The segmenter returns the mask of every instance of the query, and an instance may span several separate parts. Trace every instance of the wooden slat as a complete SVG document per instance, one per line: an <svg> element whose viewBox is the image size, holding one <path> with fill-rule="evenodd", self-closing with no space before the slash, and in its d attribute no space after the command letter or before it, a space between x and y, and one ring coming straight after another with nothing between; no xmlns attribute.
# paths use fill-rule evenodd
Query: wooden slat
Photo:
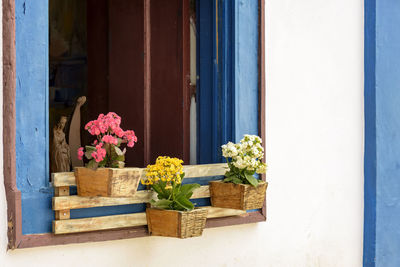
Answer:
<svg viewBox="0 0 400 267"><path fill-rule="evenodd" d="M185 165L184 168L185 174L185 178L202 177L211 176L215 176L224 175L227 169L227 164L223 163L219 163L217 164L191 165ZM52 173L52 181L53 187L68 186L74 186L76 185L74 173L72 172L64 172L60 173ZM134 168L135 170L139 169L144 173L144 168Z"/></svg>
<svg viewBox="0 0 400 267"><path fill-rule="evenodd" d="M53 210L79 209L84 208L99 207L104 206L125 205L130 204L145 203L150 201L150 199L155 198L156 194L149 190L143 190L137 192L133 197L127 198L121 198L99 197L81 197L77 196L55 197L53 199ZM202 186L194 191L192 199L201 198L205 198L210 196L209 191L209 186Z"/></svg>
<svg viewBox="0 0 400 267"><path fill-rule="evenodd" d="M65 220L70 219L70 209L64 208L64 209L55 211L55 219L58 220ZM65 186L61 187L56 187L54 193L55 197L68 197L70 193L70 189L68 186Z"/></svg>
<svg viewBox="0 0 400 267"><path fill-rule="evenodd" d="M146 213L141 213L127 214L121 215L117 215L98 217L87 218L81 219L59 220L53 221L53 232L56 234L64 234L95 231L102 230L122 228L138 226L142 226L147 224L146 217ZM207 218L212 218L234 216L247 214L245 211L228 209L224 209L212 207L206 207L208 210L208 214Z"/></svg>
<svg viewBox="0 0 400 267"><path fill-rule="evenodd" d="M146 217L146 213L136 213L134 214L129 214L108 216L87 218L81 219L59 220L53 221L53 232L56 234L62 234L84 232L96 231L101 230L139 226L147 224Z"/></svg>

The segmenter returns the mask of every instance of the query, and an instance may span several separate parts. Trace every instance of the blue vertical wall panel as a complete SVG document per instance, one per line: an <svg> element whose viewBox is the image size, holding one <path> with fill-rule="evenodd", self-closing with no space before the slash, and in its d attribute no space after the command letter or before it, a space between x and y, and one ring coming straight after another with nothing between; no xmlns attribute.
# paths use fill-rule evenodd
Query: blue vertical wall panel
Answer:
<svg viewBox="0 0 400 267"><path fill-rule="evenodd" d="M364 227L363 258L364 266L374 266L375 262L376 224L376 164L377 160L376 155L376 124L375 71L375 22L375 0L370 0L365 2L365 18L364 22L365 26L364 65L364 84L365 88L364 95L365 106L364 113L365 118L364 161Z"/></svg>
<svg viewBox="0 0 400 267"><path fill-rule="evenodd" d="M379 1L366 0L365 23L365 117L366 121L365 148L365 218L364 245L364 266L400 266L400 259L399 255L400 247L400 158L400 26L400 2L395 0Z"/></svg>
<svg viewBox="0 0 400 267"><path fill-rule="evenodd" d="M400 250L400 2L394 0L376 1L376 125L377 159L376 204L376 260L377 266L400 266L400 258L399 254Z"/></svg>

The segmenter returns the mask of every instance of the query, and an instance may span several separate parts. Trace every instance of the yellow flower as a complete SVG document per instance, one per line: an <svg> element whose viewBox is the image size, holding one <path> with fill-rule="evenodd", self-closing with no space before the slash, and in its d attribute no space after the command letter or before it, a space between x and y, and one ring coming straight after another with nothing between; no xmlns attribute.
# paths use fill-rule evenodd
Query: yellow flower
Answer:
<svg viewBox="0 0 400 267"><path fill-rule="evenodd" d="M183 161L177 158L172 158L165 156L161 156L156 159L156 163L153 165L148 165L145 171L145 179L141 179L141 183L145 185L151 185L155 183L164 182L162 183L168 182L167 186L168 188L172 187L171 183L173 182L177 184L181 184L181 179L180 175L183 174L183 167L182 165Z"/></svg>

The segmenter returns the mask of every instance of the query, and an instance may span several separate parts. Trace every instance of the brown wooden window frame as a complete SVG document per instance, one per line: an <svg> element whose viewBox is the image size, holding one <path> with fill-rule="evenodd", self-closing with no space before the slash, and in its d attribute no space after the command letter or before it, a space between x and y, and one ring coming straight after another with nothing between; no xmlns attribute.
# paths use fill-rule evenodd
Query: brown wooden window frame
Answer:
<svg viewBox="0 0 400 267"><path fill-rule="evenodd" d="M3 85L3 162L4 182L7 204L8 234L8 248L11 249L64 244L112 240L124 239L138 237L148 236L147 230L146 226L114 230L107 230L99 232L91 232L56 236L51 233L22 235L21 193L18 189L16 183L16 155L15 151L16 143L16 111L15 107L16 85L16 57L15 34L15 0L3 0ZM259 49L258 53L259 83L259 119L258 124L261 137L265 140L265 47L264 49L265 32L264 28L265 24L265 0L259 0ZM260 211L249 213L249 215L244 217L231 217L208 219L206 227L216 227L240 224L259 222L266 220L266 204ZM149 88L150 84L146 84L145 88ZM148 5L150 0L144 1ZM265 175L261 178L265 181Z"/></svg>

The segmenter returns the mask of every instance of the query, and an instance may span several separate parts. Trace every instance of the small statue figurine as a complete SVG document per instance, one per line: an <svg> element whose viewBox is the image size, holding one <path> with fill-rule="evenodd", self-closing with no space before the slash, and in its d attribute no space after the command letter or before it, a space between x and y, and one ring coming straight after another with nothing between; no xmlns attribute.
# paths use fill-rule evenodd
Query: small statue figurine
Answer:
<svg viewBox="0 0 400 267"><path fill-rule="evenodd" d="M51 171L52 173L57 172L69 172L71 168L71 161L70 150L69 146L66 141L64 130L65 126L67 122L67 116L62 116L57 124L53 129L53 133L52 154Z"/></svg>

